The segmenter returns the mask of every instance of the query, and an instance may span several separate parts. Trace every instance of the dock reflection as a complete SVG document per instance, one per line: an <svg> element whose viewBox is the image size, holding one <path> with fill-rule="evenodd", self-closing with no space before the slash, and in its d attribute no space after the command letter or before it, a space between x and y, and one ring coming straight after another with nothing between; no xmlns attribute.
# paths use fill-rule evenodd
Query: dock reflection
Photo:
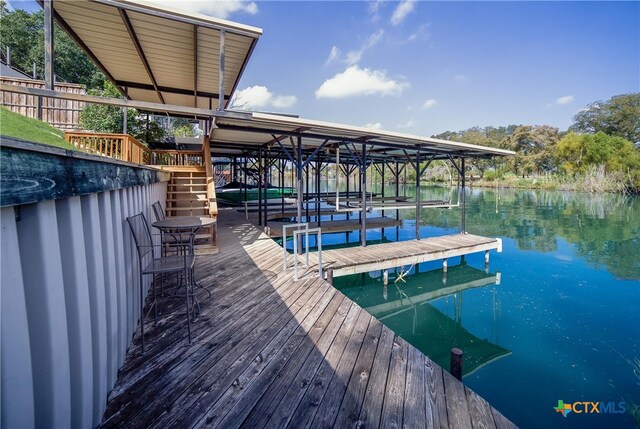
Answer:
<svg viewBox="0 0 640 429"><path fill-rule="evenodd" d="M498 293L501 274L475 268L465 264L448 267L447 273L440 270L404 273L400 270L388 273L388 281L385 285L383 272L377 271L365 276L359 275L337 278L334 286L357 303L373 316L421 351L445 369L449 368L451 348L456 347L464 350L463 376L469 375L483 366L509 355L511 351L499 345L499 331L497 327L501 311ZM462 305L464 292L475 288L491 288L493 317L490 339L480 339L464 327ZM447 315L435 306L435 300L446 299L453 308L452 315Z"/></svg>

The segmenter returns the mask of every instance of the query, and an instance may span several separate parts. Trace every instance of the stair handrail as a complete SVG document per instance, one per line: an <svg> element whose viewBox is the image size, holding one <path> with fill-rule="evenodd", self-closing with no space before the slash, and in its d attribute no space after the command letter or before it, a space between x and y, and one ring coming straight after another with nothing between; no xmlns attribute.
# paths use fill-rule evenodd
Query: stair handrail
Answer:
<svg viewBox="0 0 640 429"><path fill-rule="evenodd" d="M209 203L209 215L212 217L217 217L218 211L217 200L215 188L215 183L214 179L210 144L208 136L203 136L202 149L202 155L204 163L206 175L207 193L207 199Z"/></svg>

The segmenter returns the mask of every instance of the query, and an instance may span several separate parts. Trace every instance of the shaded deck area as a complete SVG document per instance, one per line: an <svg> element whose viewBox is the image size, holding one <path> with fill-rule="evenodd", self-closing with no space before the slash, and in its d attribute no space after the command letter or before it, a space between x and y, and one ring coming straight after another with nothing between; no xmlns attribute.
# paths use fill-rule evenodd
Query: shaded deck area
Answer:
<svg viewBox="0 0 640 429"><path fill-rule="evenodd" d="M199 257L196 276L200 283L210 288L213 297L201 300L201 315L193 326L193 342L188 346L183 306L173 310L169 305L157 326L148 323L145 356L139 354L139 332L135 337L108 403L102 427L236 427L259 428L351 427L384 428L396 427L491 428L515 427L485 401L320 278L292 281L292 269L283 273L281 248L232 210L219 213L218 235L219 254Z"/></svg>

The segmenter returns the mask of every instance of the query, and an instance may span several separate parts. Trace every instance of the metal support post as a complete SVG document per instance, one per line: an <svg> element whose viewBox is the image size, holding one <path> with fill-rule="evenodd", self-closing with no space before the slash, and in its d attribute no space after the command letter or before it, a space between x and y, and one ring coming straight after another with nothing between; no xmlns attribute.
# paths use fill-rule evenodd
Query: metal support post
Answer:
<svg viewBox="0 0 640 429"><path fill-rule="evenodd" d="M362 146L361 185L362 195L361 193L362 203L362 210L360 213L362 214L361 235L361 246L366 247L367 236L366 221L367 214L366 195L367 190L366 185L367 154L366 153L366 143L363 143Z"/></svg>
<svg viewBox="0 0 640 429"><path fill-rule="evenodd" d="M315 202L316 214L316 219L318 227L321 227L321 221L320 216L321 218L320 197L320 170L321 162L317 160L316 165L316 179L315 192L316 198Z"/></svg>
<svg viewBox="0 0 640 429"><path fill-rule="evenodd" d="M218 110L222 111L224 108L225 84L224 78L225 68L225 38L226 34L224 28L220 32L220 45L219 68L219 103Z"/></svg>
<svg viewBox="0 0 640 429"><path fill-rule="evenodd" d="M462 208L461 219L461 232L466 235L466 200L465 193L466 183L465 160L464 156L461 160L461 176L462 183L461 204Z"/></svg>
<svg viewBox="0 0 640 429"><path fill-rule="evenodd" d="M53 2L52 0L44 0L44 38L45 60L45 74L44 78L45 82L45 88L49 90L54 90L54 25Z"/></svg>
<svg viewBox="0 0 640 429"><path fill-rule="evenodd" d="M415 230L416 240L420 240L420 214L421 192L420 184L421 180L420 155L420 150L418 150L416 154L416 162L415 166L416 176L416 211Z"/></svg>
<svg viewBox="0 0 640 429"><path fill-rule="evenodd" d="M261 225L263 224L262 219L262 188L263 190L262 184L263 180L262 179L262 164L263 160L262 155L262 147L258 151L258 224Z"/></svg>

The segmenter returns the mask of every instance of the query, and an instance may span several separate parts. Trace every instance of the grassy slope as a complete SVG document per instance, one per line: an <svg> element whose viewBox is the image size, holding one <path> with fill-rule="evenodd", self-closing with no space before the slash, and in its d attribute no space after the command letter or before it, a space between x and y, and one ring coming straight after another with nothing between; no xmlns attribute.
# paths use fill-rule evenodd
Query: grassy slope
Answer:
<svg viewBox="0 0 640 429"><path fill-rule="evenodd" d="M10 111L4 107L0 105L0 135L12 137L32 142L41 143L66 149L76 149L65 141L63 132L41 121L34 119L25 117L21 115Z"/></svg>

